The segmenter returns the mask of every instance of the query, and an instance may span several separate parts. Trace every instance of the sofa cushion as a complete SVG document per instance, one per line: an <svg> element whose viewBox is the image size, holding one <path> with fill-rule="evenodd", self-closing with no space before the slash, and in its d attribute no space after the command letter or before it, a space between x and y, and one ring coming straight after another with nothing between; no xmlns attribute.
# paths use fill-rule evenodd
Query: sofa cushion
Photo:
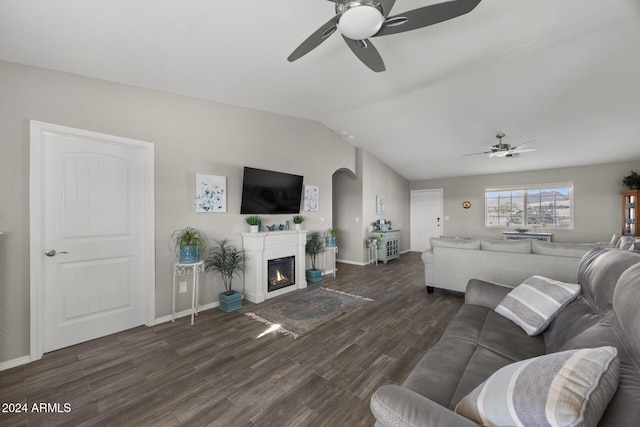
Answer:
<svg viewBox="0 0 640 427"><path fill-rule="evenodd" d="M601 246L597 244L574 244L556 243L534 240L532 242L532 253L536 254L558 256L581 257L591 249Z"/></svg>
<svg viewBox="0 0 640 427"><path fill-rule="evenodd" d="M455 409L456 412L480 424L487 425L519 425L596 426L616 390L619 376L619 366L616 347L602 347L594 349L580 349L551 354L517 362L500 369L462 400Z"/></svg>
<svg viewBox="0 0 640 427"><path fill-rule="evenodd" d="M432 248L437 247L457 248L462 249L480 249L481 244L480 239L476 238L465 238L463 239L459 238L455 238L441 237L439 238L430 238L430 243Z"/></svg>
<svg viewBox="0 0 640 427"><path fill-rule="evenodd" d="M528 254L531 253L531 239L517 240L503 240L485 239L481 239L481 250L500 252L520 253L524 253Z"/></svg>
<svg viewBox="0 0 640 427"><path fill-rule="evenodd" d="M559 281L536 275L529 278L508 293L495 310L499 314L511 320L519 326L530 336L538 335L549 325L557 313L579 294L581 285L564 283Z"/></svg>

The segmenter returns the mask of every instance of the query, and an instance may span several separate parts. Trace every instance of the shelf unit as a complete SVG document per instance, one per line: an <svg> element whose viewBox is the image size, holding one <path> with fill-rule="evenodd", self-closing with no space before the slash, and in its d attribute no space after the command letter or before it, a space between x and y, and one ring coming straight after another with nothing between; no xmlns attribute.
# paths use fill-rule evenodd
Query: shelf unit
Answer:
<svg viewBox="0 0 640 427"><path fill-rule="evenodd" d="M378 261L382 261L386 264L391 259L399 258L400 254L400 231L394 230L395 231L379 232L374 232L373 235L380 241L377 254Z"/></svg>
<svg viewBox="0 0 640 427"><path fill-rule="evenodd" d="M640 236L640 233L637 226L637 220L640 209L638 204L640 193L639 188L634 190L621 191L622 199L622 230L621 232L623 236Z"/></svg>

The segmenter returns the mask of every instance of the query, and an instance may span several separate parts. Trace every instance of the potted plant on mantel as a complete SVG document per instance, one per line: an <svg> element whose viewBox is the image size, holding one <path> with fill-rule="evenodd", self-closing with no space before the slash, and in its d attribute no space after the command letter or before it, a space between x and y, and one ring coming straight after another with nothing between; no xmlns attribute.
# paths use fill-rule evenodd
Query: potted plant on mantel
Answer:
<svg viewBox="0 0 640 427"><path fill-rule="evenodd" d="M262 218L258 215L252 215L245 218L245 220L250 228L250 232L254 233L259 231L259 227L262 221Z"/></svg>
<svg viewBox="0 0 640 427"><path fill-rule="evenodd" d="M310 255L311 260L312 268L306 270L306 280L313 283L322 281L322 271L316 268L316 258L318 254L324 251L323 239L322 238L321 233L317 231L312 231L314 232L309 233L305 248L306 253Z"/></svg>
<svg viewBox="0 0 640 427"><path fill-rule="evenodd" d="M233 277L236 276L240 277L240 272L244 271L245 265L247 258L245 251L238 248L230 243L229 239L215 240L215 246L210 249L207 259L205 261L205 271L211 271L221 276L225 286L225 292L219 293L219 309L226 312L231 312L242 308L242 294L232 289Z"/></svg>
<svg viewBox="0 0 640 427"><path fill-rule="evenodd" d="M300 230L301 229L301 225L306 219L304 216L300 215L295 215L293 218L294 225L296 230Z"/></svg>
<svg viewBox="0 0 640 427"><path fill-rule="evenodd" d="M205 251L207 246L207 240L205 235L198 230L192 227L185 227L185 228L174 231L170 237L174 242L174 252L179 258L179 262L184 264L197 263L200 259L200 253Z"/></svg>

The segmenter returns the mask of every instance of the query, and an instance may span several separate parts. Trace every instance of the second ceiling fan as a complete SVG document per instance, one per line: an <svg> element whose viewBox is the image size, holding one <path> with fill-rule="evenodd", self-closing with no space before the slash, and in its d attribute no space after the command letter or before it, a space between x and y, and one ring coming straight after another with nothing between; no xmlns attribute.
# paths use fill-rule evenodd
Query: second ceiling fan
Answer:
<svg viewBox="0 0 640 427"><path fill-rule="evenodd" d="M342 0L328 0L335 3L336 15L311 35L296 48L287 59L292 62L302 57L318 46L337 30L341 33L344 40L352 51L367 67L376 72L385 71L385 65L379 53L372 43L368 38L400 33L428 26L463 15L471 11L479 4L481 0L455 0L443 3L434 4L389 17L391 10L395 4L395 0L362 0L358 1Z"/></svg>

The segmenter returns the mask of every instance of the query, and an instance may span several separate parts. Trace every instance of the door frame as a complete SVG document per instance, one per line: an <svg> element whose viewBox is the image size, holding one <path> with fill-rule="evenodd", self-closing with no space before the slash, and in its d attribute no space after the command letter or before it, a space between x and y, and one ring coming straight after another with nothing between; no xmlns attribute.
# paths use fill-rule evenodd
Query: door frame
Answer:
<svg viewBox="0 0 640 427"><path fill-rule="evenodd" d="M44 329L43 298L43 279L44 261L43 254L46 249L43 240L42 192L43 168L43 133L51 133L83 138L96 139L106 143L121 145L141 150L144 154L144 196L143 207L144 223L143 238L144 250L143 265L139 266L143 271L143 278L145 290L145 326L152 326L155 322L155 252L154 147L152 143L53 124L30 120L30 169L29 173L30 205L29 210L30 224L30 361L41 359L43 355L43 333Z"/></svg>
<svg viewBox="0 0 640 427"><path fill-rule="evenodd" d="M439 194L440 204L440 218L442 219L440 222L440 234L443 235L444 233L444 220L443 216L444 210L444 192L443 188L436 188L432 189L426 189L410 190L410 227L412 231L414 229L413 224L414 219L412 214L413 210L412 202L414 193L435 193ZM413 251L413 247L411 243L411 248ZM414 239L410 239L411 242Z"/></svg>

